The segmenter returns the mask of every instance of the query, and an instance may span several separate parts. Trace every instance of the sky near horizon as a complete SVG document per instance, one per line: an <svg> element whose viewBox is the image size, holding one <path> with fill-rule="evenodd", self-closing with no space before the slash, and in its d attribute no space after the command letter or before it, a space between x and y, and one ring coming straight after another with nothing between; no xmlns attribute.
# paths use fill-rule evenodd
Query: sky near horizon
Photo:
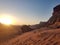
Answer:
<svg viewBox="0 0 60 45"><path fill-rule="evenodd" d="M41 22L39 21L47 21L51 16L53 11L53 7L54 7L59 4L60 4L60 0L0 0L0 15L4 14L7 15L7 14L12 16L16 18L16 22L15 25L19 25L28 24L37 24Z"/></svg>

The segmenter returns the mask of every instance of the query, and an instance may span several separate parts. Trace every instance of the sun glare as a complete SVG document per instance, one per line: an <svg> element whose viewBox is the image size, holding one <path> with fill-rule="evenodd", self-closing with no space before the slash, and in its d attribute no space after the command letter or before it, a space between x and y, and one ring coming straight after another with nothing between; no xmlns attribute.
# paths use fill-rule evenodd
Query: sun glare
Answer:
<svg viewBox="0 0 60 45"><path fill-rule="evenodd" d="M11 16L3 15L5 16L1 16L0 19L0 23L8 25L12 24L14 20L13 19Z"/></svg>

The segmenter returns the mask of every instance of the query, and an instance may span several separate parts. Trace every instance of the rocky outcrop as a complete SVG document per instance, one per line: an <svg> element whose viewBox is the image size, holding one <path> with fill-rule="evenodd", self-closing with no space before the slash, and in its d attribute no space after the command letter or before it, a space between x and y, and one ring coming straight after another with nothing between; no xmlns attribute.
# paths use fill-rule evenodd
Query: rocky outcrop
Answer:
<svg viewBox="0 0 60 45"><path fill-rule="evenodd" d="M60 27L60 5L57 5L57 6L53 8L53 13L51 17L47 22L47 26L56 27Z"/></svg>
<svg viewBox="0 0 60 45"><path fill-rule="evenodd" d="M21 27L21 29L23 33L28 32L34 30L29 27L31 26L24 25Z"/></svg>
<svg viewBox="0 0 60 45"><path fill-rule="evenodd" d="M50 18L47 22L41 22L38 24L32 26L32 28L36 29L44 27L48 27L51 28L49 27L54 28L60 28L60 5L57 5L57 6L53 8L53 12L51 17Z"/></svg>
<svg viewBox="0 0 60 45"><path fill-rule="evenodd" d="M39 24L31 25L30 28L34 29L38 29L46 26L46 24L45 26L46 22L40 22Z"/></svg>

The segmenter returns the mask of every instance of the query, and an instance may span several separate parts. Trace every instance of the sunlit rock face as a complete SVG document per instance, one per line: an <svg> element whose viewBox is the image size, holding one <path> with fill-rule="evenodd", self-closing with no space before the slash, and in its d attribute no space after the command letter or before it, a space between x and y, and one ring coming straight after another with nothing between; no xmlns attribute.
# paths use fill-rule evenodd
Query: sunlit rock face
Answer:
<svg viewBox="0 0 60 45"><path fill-rule="evenodd" d="M52 26L50 25L55 26L60 26L60 5L57 5L57 6L53 8L53 12L51 18L48 20L47 25L48 27L49 25Z"/></svg>

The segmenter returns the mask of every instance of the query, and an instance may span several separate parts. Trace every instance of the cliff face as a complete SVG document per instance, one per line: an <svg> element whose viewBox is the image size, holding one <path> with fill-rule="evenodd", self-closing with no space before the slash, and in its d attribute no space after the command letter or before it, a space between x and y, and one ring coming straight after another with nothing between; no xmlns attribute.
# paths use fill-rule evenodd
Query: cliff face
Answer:
<svg viewBox="0 0 60 45"><path fill-rule="evenodd" d="M53 13L51 17L47 22L47 26L50 26L54 27L52 26L56 27L60 27L60 5L57 5L57 6L53 8Z"/></svg>

